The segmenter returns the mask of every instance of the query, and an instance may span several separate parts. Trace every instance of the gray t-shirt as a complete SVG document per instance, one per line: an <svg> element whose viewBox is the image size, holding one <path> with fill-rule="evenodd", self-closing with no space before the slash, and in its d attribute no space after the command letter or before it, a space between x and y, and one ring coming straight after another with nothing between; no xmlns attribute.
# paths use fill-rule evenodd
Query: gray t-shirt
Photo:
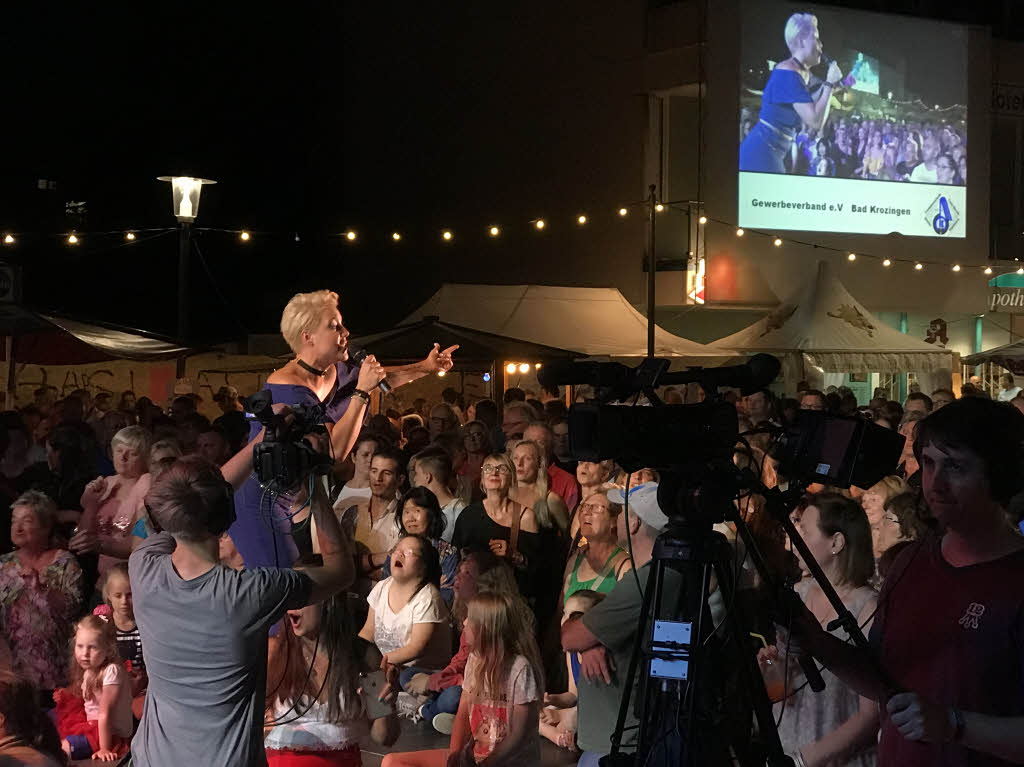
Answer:
<svg viewBox="0 0 1024 767"><path fill-rule="evenodd" d="M183 580L173 567L170 556L175 547L174 539L165 532L148 537L129 558L135 617L140 631L149 680L140 727L132 742L133 763L139 767L178 767L182 765L217 765L221 767L251 767L266 764L263 739L268 630L287 611L307 604L313 584L307 575L288 569L257 569L237 571L219 566L192 580Z"/></svg>
<svg viewBox="0 0 1024 767"><path fill-rule="evenodd" d="M611 749L611 736L615 728L625 680L640 619L642 595L637 586L637 577L642 588L646 588L651 564L647 563L636 571L636 579L632 573L627 573L615 586L605 599L589 610L582 618L583 623L610 652L614 662L611 685L588 680L581 674L578 681L578 722L577 743L581 750L607 754ZM682 575L666 567L663 594L663 612L675 604L675 598L682 583ZM625 724L627 728L636 725L637 688L635 686L630 701L629 713ZM623 750L632 751L637 730L625 730L623 738ZM639 668L636 681L647 669Z"/></svg>

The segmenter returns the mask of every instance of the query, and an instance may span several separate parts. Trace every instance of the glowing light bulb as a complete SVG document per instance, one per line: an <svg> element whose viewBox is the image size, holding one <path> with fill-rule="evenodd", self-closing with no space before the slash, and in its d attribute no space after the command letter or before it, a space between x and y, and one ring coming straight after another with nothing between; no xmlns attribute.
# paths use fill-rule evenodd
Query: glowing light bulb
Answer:
<svg viewBox="0 0 1024 767"><path fill-rule="evenodd" d="M951 271L958 272L962 269L961 268L959 264L954 264Z"/></svg>
<svg viewBox="0 0 1024 767"><path fill-rule="evenodd" d="M449 241L452 240L453 236L452 232L448 230L446 230L442 233L442 237L445 241Z"/></svg>
<svg viewBox="0 0 1024 767"><path fill-rule="evenodd" d="M79 240L76 235L72 234L68 236L66 241L69 245L73 245L78 244Z"/></svg>
<svg viewBox="0 0 1024 767"><path fill-rule="evenodd" d="M1019 275L1024 275L1024 267L1019 267L1016 273Z"/></svg>
<svg viewBox="0 0 1024 767"><path fill-rule="evenodd" d="M399 232L395 232L393 233L392 234L392 239L397 242L401 240L401 235Z"/></svg>
<svg viewBox="0 0 1024 767"><path fill-rule="evenodd" d="M240 234L240 239L243 241L249 241L251 237L249 232L243 230ZM354 237L350 239L354 239Z"/></svg>
<svg viewBox="0 0 1024 767"><path fill-rule="evenodd" d="M985 267L984 272L984 274L989 275L991 275L993 271L991 267Z"/></svg>
<svg viewBox="0 0 1024 767"><path fill-rule="evenodd" d="M780 247L783 243L782 239L777 237L776 237L774 241L775 248L776 247Z"/></svg>
<svg viewBox="0 0 1024 767"><path fill-rule="evenodd" d="M850 253L849 253L847 257L850 262L851 260L851 262L856 260L856 254L852 252Z"/></svg>
<svg viewBox="0 0 1024 767"><path fill-rule="evenodd" d="M540 362L536 363L535 362L534 368L538 370L542 367L542 363L538 363Z"/></svg>
<svg viewBox="0 0 1024 767"><path fill-rule="evenodd" d="M587 223L587 217L584 215L579 215L577 219L579 225L584 225Z"/></svg>
<svg viewBox="0 0 1024 767"><path fill-rule="evenodd" d="M542 219L538 219L535 223L535 227L539 230L541 230L545 228L546 222Z"/></svg>
<svg viewBox="0 0 1024 767"><path fill-rule="evenodd" d="M523 374L528 373L530 368L528 363L521 363L518 368L520 373Z"/></svg>
<svg viewBox="0 0 1024 767"><path fill-rule="evenodd" d="M919 262L918 262L916 263L915 264L914 269L919 271L923 269L923 265Z"/></svg>
<svg viewBox="0 0 1024 767"><path fill-rule="evenodd" d="M357 236L356 232L352 230L348 230L345 234L346 239L350 241L356 240Z"/></svg>
<svg viewBox="0 0 1024 767"><path fill-rule="evenodd" d="M125 239L128 241L133 241L136 239L136 235L132 232L127 232L125 235Z"/></svg>
<svg viewBox="0 0 1024 767"><path fill-rule="evenodd" d="M494 226L490 227L489 232L490 236L495 237L496 237L500 234L500 230L497 226Z"/></svg>
<svg viewBox="0 0 1024 767"><path fill-rule="evenodd" d="M664 209L664 205L660 203L659 203L655 205L655 210L658 212L662 212Z"/></svg>
<svg viewBox="0 0 1024 767"><path fill-rule="evenodd" d="M701 215L698 220L699 224L703 225L707 223L707 217L703 215Z"/></svg>
<svg viewBox="0 0 1024 767"><path fill-rule="evenodd" d="M512 374L516 372L516 367L517 367L515 363L509 363L506 367L506 371L510 374Z"/></svg>
<svg viewBox="0 0 1024 767"><path fill-rule="evenodd" d="M736 233L737 237L741 237L745 234L744 229L740 228L737 228Z"/></svg>
<svg viewBox="0 0 1024 767"><path fill-rule="evenodd" d="M4 238L4 243L10 245L15 243L15 239L13 235L10 234L6 234Z"/></svg>
<svg viewBox="0 0 1024 767"><path fill-rule="evenodd" d="M891 266L891 260L887 258L883 260L882 264L885 268Z"/></svg>
<svg viewBox="0 0 1024 767"><path fill-rule="evenodd" d="M482 377L482 379L485 383L490 382L491 378L490 373L484 373Z"/></svg>
<svg viewBox="0 0 1024 767"><path fill-rule="evenodd" d="M620 217L624 217L628 215L628 210L624 207L619 209L618 213Z"/></svg>
<svg viewBox="0 0 1024 767"><path fill-rule="evenodd" d="M446 375L446 371L442 370L438 371L437 372L438 377L443 377Z"/></svg>

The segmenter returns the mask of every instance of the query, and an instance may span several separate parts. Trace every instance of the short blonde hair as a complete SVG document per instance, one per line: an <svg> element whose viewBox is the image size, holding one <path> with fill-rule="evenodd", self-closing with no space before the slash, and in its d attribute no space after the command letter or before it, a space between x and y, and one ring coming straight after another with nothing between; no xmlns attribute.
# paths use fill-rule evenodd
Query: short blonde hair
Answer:
<svg viewBox="0 0 1024 767"><path fill-rule="evenodd" d="M784 37L787 46L791 53L800 39L810 32L813 33L817 26L817 19L815 15L808 13L796 13L791 15L786 24L784 32Z"/></svg>
<svg viewBox="0 0 1024 767"><path fill-rule="evenodd" d="M319 322L322 314L327 309L335 309L338 305L339 297L337 293L329 290L320 290L308 293L298 293L290 299L283 311L280 324L281 333L291 349L297 354L301 350L303 332L312 332Z"/></svg>
<svg viewBox="0 0 1024 767"><path fill-rule="evenodd" d="M137 451L143 459L148 467L152 438L150 433L144 426L133 425L121 429L111 438L111 451L120 445L124 445Z"/></svg>

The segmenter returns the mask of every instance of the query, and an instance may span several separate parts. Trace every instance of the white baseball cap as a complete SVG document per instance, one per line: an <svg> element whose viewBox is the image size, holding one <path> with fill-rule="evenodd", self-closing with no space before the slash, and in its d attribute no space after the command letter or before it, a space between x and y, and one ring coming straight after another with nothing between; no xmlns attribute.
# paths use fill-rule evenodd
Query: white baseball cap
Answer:
<svg viewBox="0 0 1024 767"><path fill-rule="evenodd" d="M634 514L647 524L660 532L666 528L669 520L660 507L657 496L659 486L658 483L649 482L630 487L628 495L628 510ZM608 491L607 496L609 501L622 505L626 505L626 492L621 488L616 487Z"/></svg>

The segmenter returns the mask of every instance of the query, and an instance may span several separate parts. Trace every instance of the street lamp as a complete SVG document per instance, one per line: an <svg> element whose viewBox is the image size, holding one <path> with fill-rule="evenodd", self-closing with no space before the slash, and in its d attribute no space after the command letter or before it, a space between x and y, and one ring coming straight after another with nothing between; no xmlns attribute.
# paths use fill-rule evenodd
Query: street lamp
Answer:
<svg viewBox="0 0 1024 767"><path fill-rule="evenodd" d="M202 185L215 184L214 180L184 176L160 176L158 180L169 182L172 188L172 202L175 216L178 222L179 243L178 280L177 335L180 342L186 345L189 332L188 323L188 273L189 269L191 228L198 213Z"/></svg>

